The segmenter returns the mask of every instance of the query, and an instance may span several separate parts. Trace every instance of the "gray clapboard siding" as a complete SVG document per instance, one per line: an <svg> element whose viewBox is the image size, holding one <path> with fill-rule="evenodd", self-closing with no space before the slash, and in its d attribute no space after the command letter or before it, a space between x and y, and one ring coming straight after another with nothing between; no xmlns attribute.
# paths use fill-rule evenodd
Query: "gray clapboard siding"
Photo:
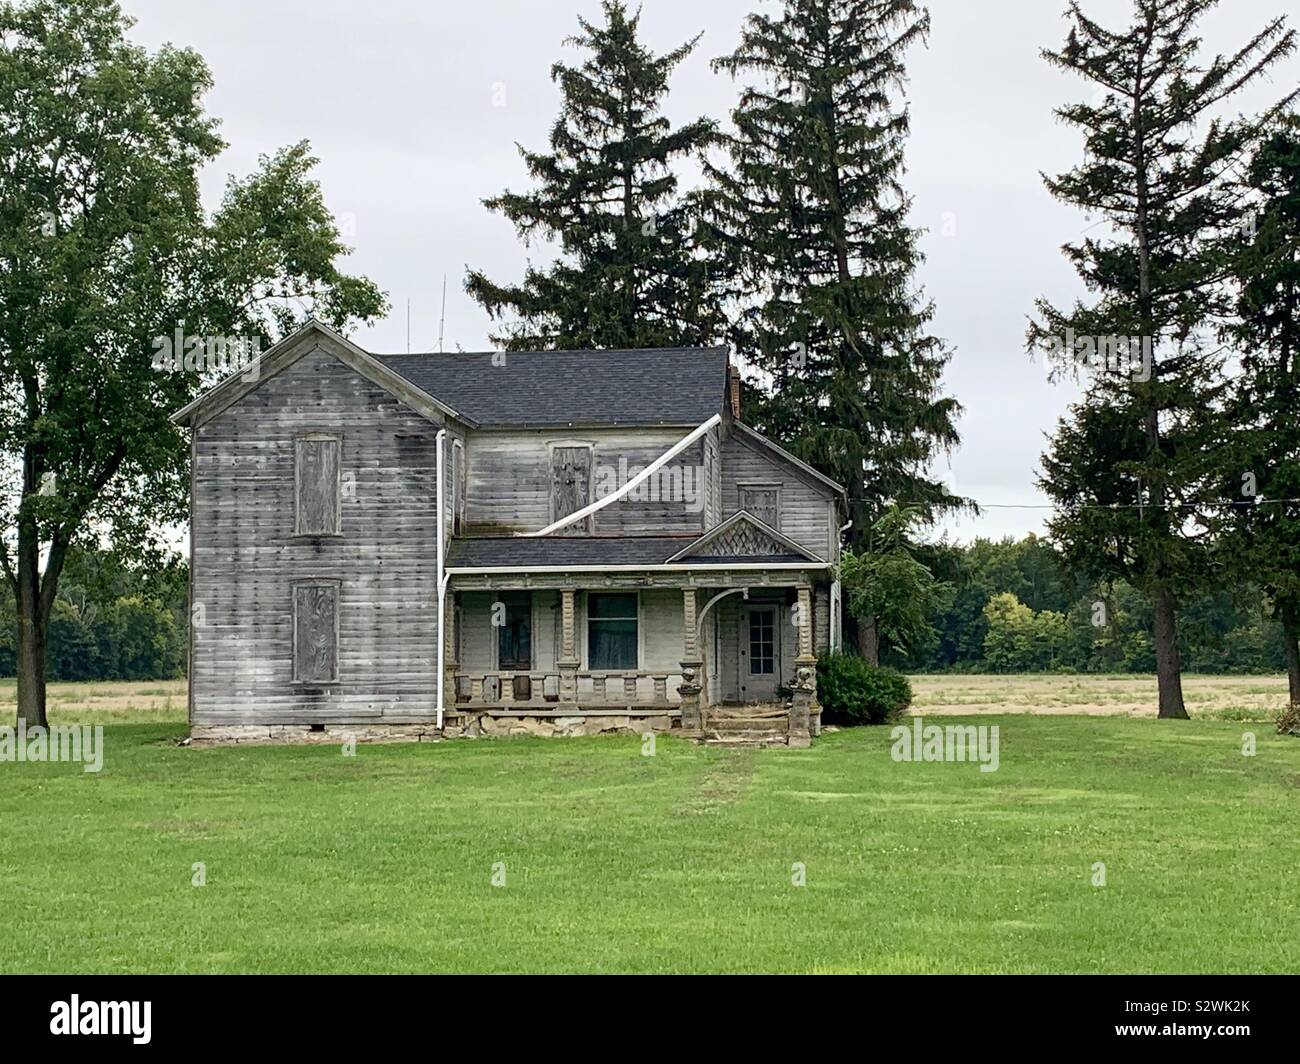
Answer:
<svg viewBox="0 0 1300 1064"><path fill-rule="evenodd" d="M467 468L466 533L471 534L503 534L537 531L553 522L554 451L591 448L592 501L608 494L681 440L685 433L678 429L592 429L568 434L561 430L473 431L467 441ZM597 534L649 535L704 530L703 446L698 442L671 461L650 483L668 488L667 492L637 489L634 497L616 501L594 515L593 526Z"/></svg>
<svg viewBox="0 0 1300 1064"><path fill-rule="evenodd" d="M773 485L779 488L780 502L779 532L827 561L833 557L835 531L832 527L834 505L827 505L834 496L830 490L797 474L792 467L756 449L737 434L732 434L722 444L722 506L724 519L741 508L740 489L742 485Z"/></svg>
<svg viewBox="0 0 1300 1064"><path fill-rule="evenodd" d="M276 723L428 720L435 711L436 426L323 350L316 351L274 376L194 432L194 483L193 602L199 618L193 627L193 715L195 723ZM295 441L312 433L339 438L340 521L337 535L296 535ZM337 639L333 683L294 682L295 585L337 585ZM455 487L447 475L446 492L450 503Z"/></svg>

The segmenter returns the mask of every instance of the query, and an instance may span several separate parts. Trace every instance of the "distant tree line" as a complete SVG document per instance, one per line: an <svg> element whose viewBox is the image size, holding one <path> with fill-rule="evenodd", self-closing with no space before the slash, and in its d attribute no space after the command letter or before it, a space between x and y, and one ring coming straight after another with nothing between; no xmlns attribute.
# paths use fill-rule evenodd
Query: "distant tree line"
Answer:
<svg viewBox="0 0 1300 1064"><path fill-rule="evenodd" d="M113 551L71 551L51 612L47 648L47 677L53 681L148 680L183 678L187 657L187 569L184 561L172 555L148 566L127 566ZM0 676L14 677L17 666L17 621L11 596L0 596Z"/></svg>
<svg viewBox="0 0 1300 1064"><path fill-rule="evenodd" d="M1047 541L1032 535L1020 540L977 540L968 545L941 544L918 551L938 581L931 596L927 628L914 638L911 652L886 651L885 661L907 671L1034 672L1156 672L1156 653L1152 637L1151 599L1126 582L1075 581L1066 576L1062 555ZM1280 672L1286 665L1282 626L1269 616L1268 600L1258 587L1247 584L1232 591L1207 591L1185 603L1178 647L1186 670L1207 673Z"/></svg>

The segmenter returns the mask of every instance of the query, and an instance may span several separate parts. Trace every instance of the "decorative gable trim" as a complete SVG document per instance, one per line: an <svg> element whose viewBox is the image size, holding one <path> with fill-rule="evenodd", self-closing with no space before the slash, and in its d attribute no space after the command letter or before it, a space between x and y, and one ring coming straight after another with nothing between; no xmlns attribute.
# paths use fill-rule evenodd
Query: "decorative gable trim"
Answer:
<svg viewBox="0 0 1300 1064"><path fill-rule="evenodd" d="M792 554L816 563L825 563L822 559L750 514L741 510L667 559L668 565L690 558L742 558Z"/></svg>
<svg viewBox="0 0 1300 1064"><path fill-rule="evenodd" d="M268 349L255 363L256 374L245 367L231 374L171 417L173 423L196 428L220 414L259 386L262 382L289 367L303 357L318 350L327 351L359 374L390 393L417 413L436 421L453 418L471 427L479 424L433 397L341 335L313 318L301 328Z"/></svg>

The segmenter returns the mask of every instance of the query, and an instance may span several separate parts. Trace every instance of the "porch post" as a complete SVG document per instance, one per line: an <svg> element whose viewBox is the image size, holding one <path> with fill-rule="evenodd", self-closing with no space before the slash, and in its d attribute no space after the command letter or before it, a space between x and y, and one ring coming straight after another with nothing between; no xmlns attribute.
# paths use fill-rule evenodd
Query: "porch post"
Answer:
<svg viewBox="0 0 1300 1064"><path fill-rule="evenodd" d="M445 712L454 711L457 703L457 681L459 666L458 656L456 652L457 637L456 628L456 592L448 588L443 618L444 630L444 668L443 683Z"/></svg>
<svg viewBox="0 0 1300 1064"><path fill-rule="evenodd" d="M563 588L561 592L561 643L557 660L557 667L559 671L558 694L560 703L577 703L578 697L577 672L579 665L576 648L575 615L576 588Z"/></svg>
<svg viewBox="0 0 1300 1064"><path fill-rule="evenodd" d="M699 731L703 725L701 700L703 663L700 657L697 612L696 589L689 587L683 589L683 658L680 664L683 683L678 689L681 697L682 726L684 730Z"/></svg>
<svg viewBox="0 0 1300 1064"><path fill-rule="evenodd" d="M795 678L792 687L792 699L789 724L789 745L794 746L808 746L819 715L816 698L816 658L813 651L813 624L812 589L807 585L800 585L797 589L797 656L795 660Z"/></svg>

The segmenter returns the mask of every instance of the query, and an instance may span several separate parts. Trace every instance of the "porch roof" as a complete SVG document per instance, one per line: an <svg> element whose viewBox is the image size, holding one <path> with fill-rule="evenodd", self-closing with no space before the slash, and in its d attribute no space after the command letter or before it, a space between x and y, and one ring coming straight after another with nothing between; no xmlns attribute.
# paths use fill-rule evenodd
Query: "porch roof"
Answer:
<svg viewBox="0 0 1300 1064"><path fill-rule="evenodd" d="M807 565L811 559L803 553L789 553L737 556L675 557L700 538L692 535L650 537L498 537L454 538L449 546L447 562L448 569L500 569L522 571L542 567L658 566L670 564L683 567L718 566L742 564Z"/></svg>

